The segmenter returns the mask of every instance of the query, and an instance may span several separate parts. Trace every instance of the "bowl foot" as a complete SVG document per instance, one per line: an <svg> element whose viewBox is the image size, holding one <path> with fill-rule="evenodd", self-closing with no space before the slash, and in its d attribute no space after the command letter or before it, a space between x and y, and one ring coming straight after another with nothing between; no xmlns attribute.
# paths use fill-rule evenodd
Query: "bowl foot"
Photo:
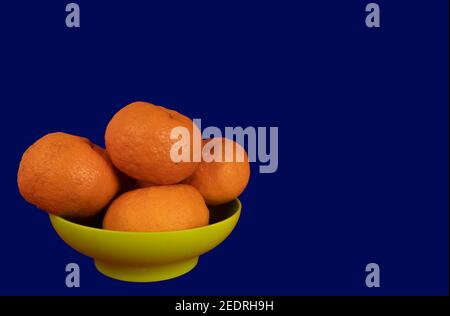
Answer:
<svg viewBox="0 0 450 316"><path fill-rule="evenodd" d="M154 265L148 265L142 266L138 265L134 266L95 260L95 265L98 271L107 276L119 280L131 282L153 282L165 280L177 277L186 273L193 269L197 265L198 257L173 263Z"/></svg>

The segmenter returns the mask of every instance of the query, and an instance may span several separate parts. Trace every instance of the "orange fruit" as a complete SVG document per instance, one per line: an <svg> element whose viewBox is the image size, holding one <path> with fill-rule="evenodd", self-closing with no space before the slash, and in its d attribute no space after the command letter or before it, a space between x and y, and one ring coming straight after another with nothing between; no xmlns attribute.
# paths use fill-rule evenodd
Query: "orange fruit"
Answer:
<svg viewBox="0 0 450 316"><path fill-rule="evenodd" d="M170 139L170 133L174 127L184 127L189 130L191 142L189 155L192 159L193 141L193 123L189 118L175 111L144 102L133 102L116 113L108 124L105 135L106 147L115 166L130 177L156 184L174 184L183 180L192 174L198 166L198 162L173 162L170 156L170 151L174 143L179 141Z"/></svg>
<svg viewBox="0 0 450 316"><path fill-rule="evenodd" d="M30 203L45 211L61 216L79 218L93 216L108 204L120 189L119 177L106 152L101 148L92 143L88 139L64 133L59 132L45 135L28 148L23 155L20 164L17 178L20 194Z"/></svg>
<svg viewBox="0 0 450 316"><path fill-rule="evenodd" d="M250 175L250 168L247 154L244 149L240 145L233 141L225 138L216 138L203 141L203 152L207 152L221 161L202 161L195 173L183 182L196 187L204 198L207 204L212 205L217 205L229 202L239 196L244 190L248 183ZM224 150L228 147L233 148L232 152Z"/></svg>
<svg viewBox="0 0 450 316"><path fill-rule="evenodd" d="M105 215L103 222L103 228L111 230L124 231L147 232L170 231L188 229L207 225L209 220L209 211L201 195L196 189L191 186L183 184L155 186L133 190L121 195L112 202Z"/></svg>

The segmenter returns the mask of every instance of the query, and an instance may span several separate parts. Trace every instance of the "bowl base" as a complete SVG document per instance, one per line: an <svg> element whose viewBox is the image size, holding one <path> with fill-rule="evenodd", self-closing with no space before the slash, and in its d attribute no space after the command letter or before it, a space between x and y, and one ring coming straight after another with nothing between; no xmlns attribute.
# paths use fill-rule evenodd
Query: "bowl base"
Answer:
<svg viewBox="0 0 450 316"><path fill-rule="evenodd" d="M95 260L95 265L98 271L111 278L131 282L153 282L166 280L180 276L190 271L197 265L198 257L195 257L187 260L171 263L157 265L135 266L113 263L97 260Z"/></svg>

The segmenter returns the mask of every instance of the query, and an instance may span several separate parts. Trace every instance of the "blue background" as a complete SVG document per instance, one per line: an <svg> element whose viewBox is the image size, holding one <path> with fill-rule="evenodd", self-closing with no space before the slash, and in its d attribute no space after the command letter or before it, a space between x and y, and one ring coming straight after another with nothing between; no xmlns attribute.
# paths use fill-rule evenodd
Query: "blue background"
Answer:
<svg viewBox="0 0 450 316"><path fill-rule="evenodd" d="M2 149L0 294L29 294L220 295L391 295L448 294L449 243L448 198L448 1L380 1L382 28L366 29L364 8L369 1L79 1L81 12L81 29L65 28L65 1L8 1L0 5L0 88ZM91 260L73 251L54 232L45 213L26 203L19 195L16 182L17 169L23 150L47 132L62 131L85 136L103 146L105 125L118 109L135 100L143 100L171 107L191 117L202 118L203 126L279 126L279 170L273 174L258 174L258 164L253 164L251 182L242 197L243 213L235 231L223 244L201 258L198 266L188 274L172 280L151 284L131 284L107 278L96 271ZM381 266L381 289L365 288L365 264L375 262ZM81 288L68 290L65 285L65 264L77 262L81 269Z"/></svg>

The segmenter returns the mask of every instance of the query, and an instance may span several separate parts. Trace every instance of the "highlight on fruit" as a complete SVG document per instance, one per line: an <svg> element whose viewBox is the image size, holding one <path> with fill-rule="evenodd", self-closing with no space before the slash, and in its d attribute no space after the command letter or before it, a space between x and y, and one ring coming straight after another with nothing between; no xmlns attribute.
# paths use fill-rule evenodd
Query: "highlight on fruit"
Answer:
<svg viewBox="0 0 450 316"><path fill-rule="evenodd" d="M208 225L210 216L208 207L228 203L240 195L248 184L250 176L249 157L244 148L232 140L221 137L195 140L202 133L190 118L173 110L146 102L134 102L125 106L112 117L105 130L105 150L86 138L61 132L50 133L40 138L25 151L19 164L17 179L19 192L27 202L46 212L69 219L82 220L100 217L103 229L134 232L156 232L184 230ZM185 139L174 138L172 131L182 129ZM187 160L172 160L173 148ZM194 151L196 145L199 149L198 153Z"/></svg>

